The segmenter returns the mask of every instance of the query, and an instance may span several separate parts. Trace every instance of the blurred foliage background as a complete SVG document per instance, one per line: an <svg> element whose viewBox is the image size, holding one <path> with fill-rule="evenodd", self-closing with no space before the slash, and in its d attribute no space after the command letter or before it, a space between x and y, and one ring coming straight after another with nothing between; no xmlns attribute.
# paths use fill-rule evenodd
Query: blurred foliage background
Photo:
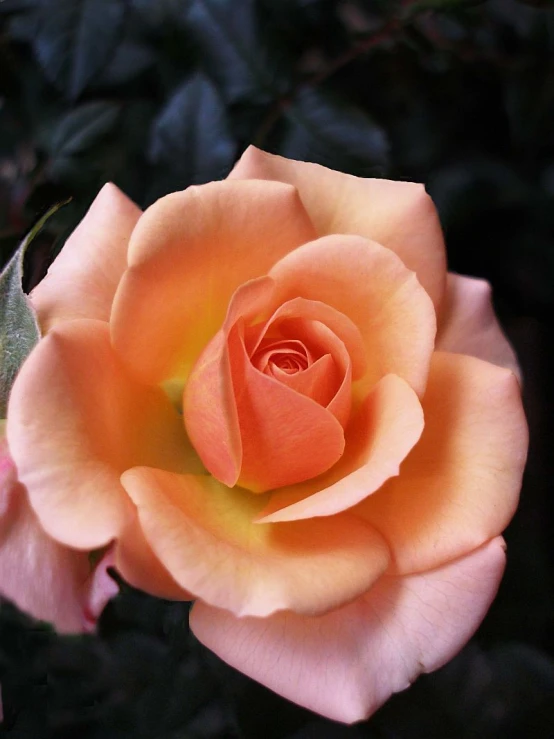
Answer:
<svg viewBox="0 0 554 739"><path fill-rule="evenodd" d="M394 698L368 722L350 728L331 723L289 704L221 663L188 634L186 605L155 600L123 586L122 594L105 609L98 636L61 638L4 603L0 610L0 670L5 718L0 735L16 739L73 739L320 738L425 739L552 738L554 732L554 498L552 494L554 422L554 359L550 313L554 305L554 1L548 0L103 0L0 0L0 250L4 262L31 226L52 205L71 196L72 201L49 220L27 255L27 288L37 282L104 182L112 180L143 207L170 191L224 177L248 143L293 158L313 161L359 175L423 181L437 203L447 239L450 269L492 281L499 315L522 360L531 437L530 457L520 508L507 533L509 564L500 594L475 639L452 663Z"/></svg>

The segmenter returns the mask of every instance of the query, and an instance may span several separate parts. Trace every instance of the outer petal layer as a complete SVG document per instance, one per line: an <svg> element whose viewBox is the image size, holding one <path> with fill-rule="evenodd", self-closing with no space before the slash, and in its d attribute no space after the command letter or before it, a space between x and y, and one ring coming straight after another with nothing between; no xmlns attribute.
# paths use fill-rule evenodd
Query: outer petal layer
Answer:
<svg viewBox="0 0 554 739"><path fill-rule="evenodd" d="M245 152L230 175L230 179L264 179L292 183L298 190L303 203L320 236L331 234L356 234L380 243L398 254L407 267L416 272L419 280L431 297L436 307L440 304L446 280L446 257L441 227L434 204L422 185L413 183L360 178L334 171L315 164L289 160L263 152L251 146Z"/></svg>
<svg viewBox="0 0 554 739"><path fill-rule="evenodd" d="M332 518L282 524L256 525L251 522L263 502L261 498L238 488L228 489L209 476L181 476L149 468L136 468L125 473L122 478L123 484L137 507L140 523L148 543L177 583L201 600L241 616L266 616L284 608L311 614L325 612L353 599L366 590L388 566L388 551L385 543L370 526L346 513Z"/></svg>
<svg viewBox="0 0 554 739"><path fill-rule="evenodd" d="M476 629L494 598L505 564L503 540L499 537L463 558L431 571L406 577L382 577L370 591L349 605L319 617L304 617L291 613L279 613L265 619L239 618L201 602L196 602L190 617L191 629L200 641L232 666L285 697L331 719L350 723L367 718L393 693L407 688L421 672L432 672L451 659Z"/></svg>
<svg viewBox="0 0 554 739"><path fill-rule="evenodd" d="M44 333L60 321L76 318L91 318L105 321L109 319L113 298L120 279L126 267L127 249L130 236L141 214L141 210L114 185L110 183L103 187L80 224L68 239L61 252L50 268L47 275L32 292L31 301L38 314L41 327Z"/></svg>
<svg viewBox="0 0 554 739"><path fill-rule="evenodd" d="M105 545L120 532L132 513L132 506L119 481L120 474L129 467L142 463L180 471L191 470L196 458L189 449L181 418L162 391L140 385L130 378L111 348L107 324L98 321L76 320L57 325L35 348L23 366L13 386L9 404L7 435L20 480L27 487L32 505L46 531L60 541L80 549L91 549Z"/></svg>
<svg viewBox="0 0 554 739"><path fill-rule="evenodd" d="M270 273L282 302L299 297L328 304L345 315L358 327L364 343L368 367L365 380L367 388L391 372L402 377L421 395L424 391L436 330L435 312L429 297L418 281L414 273L407 269L396 255L378 244L356 236L335 236L318 239L299 248L278 262Z"/></svg>
<svg viewBox="0 0 554 739"><path fill-rule="evenodd" d="M15 602L17 606L37 618L54 623L60 632L80 632L84 627L85 581L90 573L87 554L69 550L47 536L30 507L25 489L17 481L15 468L8 454L5 439L0 437L0 594Z"/></svg>
<svg viewBox="0 0 554 739"><path fill-rule="evenodd" d="M445 298L441 313L436 346L438 350L474 356L511 370L520 378L518 362L514 351L504 335L496 317L492 302L490 284L484 280L449 273Z"/></svg>
<svg viewBox="0 0 554 739"><path fill-rule="evenodd" d="M228 181L210 183L164 197L145 212L133 234L129 249L129 267L118 288L111 320L113 341L116 349L137 375L146 382L154 384L173 376L186 375L203 348L221 327L232 295L239 286L249 280L266 274L276 261L301 244L314 238L315 232L294 189L281 183Z"/></svg>
<svg viewBox="0 0 554 739"><path fill-rule="evenodd" d="M399 477L390 480L378 492L361 503L355 511L381 531L393 550L396 569L402 573L426 570L472 550L499 533L506 527L516 508L527 449L527 427L522 407L519 385L513 373L473 357L438 352L434 355L427 392L424 399L425 427L421 439L403 464Z"/></svg>

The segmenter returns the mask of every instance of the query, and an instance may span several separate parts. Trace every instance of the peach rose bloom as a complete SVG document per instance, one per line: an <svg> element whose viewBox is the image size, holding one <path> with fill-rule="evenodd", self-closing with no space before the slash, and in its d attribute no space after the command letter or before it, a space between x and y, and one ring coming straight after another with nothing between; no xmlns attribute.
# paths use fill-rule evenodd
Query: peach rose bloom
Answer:
<svg viewBox="0 0 554 739"><path fill-rule="evenodd" d="M435 208L421 185L351 177L311 164L286 160L249 148L228 179L166 196L143 213L112 185L105 186L32 297L44 334L14 383L8 414L8 439L20 479L45 532L63 545L84 551L113 544L117 568L130 583L160 597L195 600L190 625L197 638L233 666L282 695L332 719L351 723L369 716L389 695L449 660L472 634L494 598L506 561L501 533L516 508L528 442L515 358L494 317L487 283L447 273L443 240Z"/></svg>

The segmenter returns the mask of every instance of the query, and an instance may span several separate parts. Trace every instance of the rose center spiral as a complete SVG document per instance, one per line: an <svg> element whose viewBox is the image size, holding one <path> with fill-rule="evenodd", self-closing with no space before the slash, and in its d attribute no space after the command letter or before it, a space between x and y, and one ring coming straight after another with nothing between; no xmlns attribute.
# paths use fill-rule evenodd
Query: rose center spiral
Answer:
<svg viewBox="0 0 554 739"><path fill-rule="evenodd" d="M296 340L270 340L262 343L251 358L253 366L265 374L273 376L282 372L289 375L293 375L306 370L313 364L313 357L303 342Z"/></svg>

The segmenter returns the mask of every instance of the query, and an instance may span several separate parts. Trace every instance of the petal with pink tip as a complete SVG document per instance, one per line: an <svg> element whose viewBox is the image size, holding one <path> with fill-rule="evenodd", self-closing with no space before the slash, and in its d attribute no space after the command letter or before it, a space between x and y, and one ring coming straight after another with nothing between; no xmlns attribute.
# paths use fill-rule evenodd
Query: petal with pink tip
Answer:
<svg viewBox="0 0 554 739"><path fill-rule="evenodd" d="M286 698L333 720L351 723L368 718L394 693L407 688L419 675L439 668L455 655L476 630L495 596L505 565L504 542L499 536L468 555L434 570L406 577L382 577L372 589L349 605L318 617L306 617L288 612L275 614L268 618L237 618L233 614L198 601L191 612L190 623L192 631L201 642L232 666Z"/></svg>
<svg viewBox="0 0 554 739"><path fill-rule="evenodd" d="M32 505L46 531L61 542L80 549L91 549L103 546L119 533L132 515L132 506L118 479L124 470L141 462L179 471L196 471L201 468L186 438L181 418L161 390L140 385L129 376L110 346L108 325L102 322L82 319L60 323L38 344L24 364L13 386L8 411L7 437L20 480L27 488Z"/></svg>
<svg viewBox="0 0 554 739"><path fill-rule="evenodd" d="M511 369L521 381L520 372L516 356L514 351L504 335L496 317L492 303L491 286L487 281L449 273L445 298L440 317L436 346L437 350L465 354L483 359L499 366Z"/></svg>
<svg viewBox="0 0 554 739"><path fill-rule="evenodd" d="M45 533L30 506L25 489L17 480L15 467L9 456L2 429L0 432L0 505L0 593L35 618L52 622L60 632L81 632L84 628L85 582L89 573L88 554L70 550L52 539Z"/></svg>
<svg viewBox="0 0 554 739"><path fill-rule="evenodd" d="M207 603L229 610L239 616L265 616L283 609L312 614L325 612L353 599L366 590L388 566L388 549L381 537L362 521L346 514L327 519L279 524L257 525L251 522L263 503L263 496L253 495L240 488L229 489L209 476L178 475L150 468L133 468L122 475L123 484L137 507L140 523L147 541L156 555L179 585Z"/></svg>
<svg viewBox="0 0 554 739"><path fill-rule="evenodd" d="M108 321L116 288L127 265L127 249L131 233L143 212L113 184L108 182L102 189L93 202L88 212L67 241L45 277L33 290L30 297L33 305L37 312L43 333L60 321L78 318L89 318Z"/></svg>
<svg viewBox="0 0 554 739"><path fill-rule="evenodd" d="M122 279L115 298L111 320L113 345L136 375L146 382L154 384L174 376L186 376L202 350L223 324L230 300L237 287L250 280L265 275L282 256L314 237L315 232L294 188L283 183L255 182L214 182L163 197L146 211L132 235L128 257L129 267Z"/></svg>
<svg viewBox="0 0 554 739"><path fill-rule="evenodd" d="M404 463L399 476L390 480L374 495L363 501L354 511L375 526L390 543L396 568L401 573L423 571L460 556L500 533L506 527L516 508L527 451L528 433L517 380L511 372L473 357L436 352L433 359L427 393L422 403L425 416L425 427L421 439Z"/></svg>
<svg viewBox="0 0 554 739"><path fill-rule="evenodd" d="M85 585L85 589L86 597L84 611L84 629L87 631L93 631L105 607L109 601L119 593L119 586L115 579L114 580L107 570L115 566L115 560L113 547L110 547L104 554L94 567Z"/></svg>
<svg viewBox="0 0 554 739"><path fill-rule="evenodd" d="M318 236L333 234L356 234L380 243L397 254L408 268L416 273L420 282L431 297L436 307L440 306L446 278L446 257L442 232L436 209L423 185L407 182L360 178L331 170L316 164L290 160L264 152L251 146L245 152L229 176L231 180L263 179L290 183L297 188L303 203L316 228Z"/></svg>

